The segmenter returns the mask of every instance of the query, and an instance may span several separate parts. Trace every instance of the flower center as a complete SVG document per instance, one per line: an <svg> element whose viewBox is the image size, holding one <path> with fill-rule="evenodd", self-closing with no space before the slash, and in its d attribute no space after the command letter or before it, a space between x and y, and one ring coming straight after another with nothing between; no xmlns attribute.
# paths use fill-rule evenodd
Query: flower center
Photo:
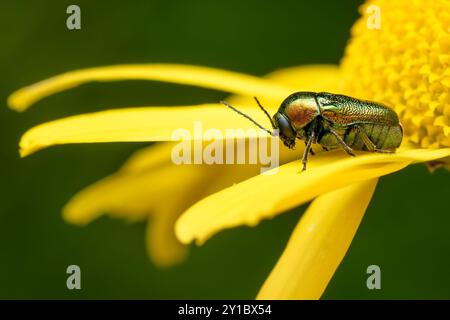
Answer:
<svg viewBox="0 0 450 320"><path fill-rule="evenodd" d="M360 9L362 16L351 29L352 37L346 49L341 65L343 76L342 91L359 98L368 99L384 103L397 111L403 126L405 140L418 146L427 148L450 147L450 1L446 0L383 0L375 1L371 0L366 2Z"/></svg>

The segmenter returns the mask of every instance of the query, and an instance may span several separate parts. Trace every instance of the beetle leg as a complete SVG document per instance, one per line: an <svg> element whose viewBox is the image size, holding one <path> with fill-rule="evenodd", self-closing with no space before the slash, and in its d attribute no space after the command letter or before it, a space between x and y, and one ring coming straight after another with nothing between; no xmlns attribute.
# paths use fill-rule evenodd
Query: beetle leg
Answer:
<svg viewBox="0 0 450 320"><path fill-rule="evenodd" d="M356 156L355 155L352 148L347 145L344 140L340 137L338 133L333 130L334 129L329 128L328 131L334 135L339 143L348 154L352 156Z"/></svg>
<svg viewBox="0 0 450 320"><path fill-rule="evenodd" d="M368 151L372 152L383 153L394 153L394 151L393 150L383 149L378 149L374 143L372 142L370 138L365 131L363 127L357 125L356 128L357 128L364 143L368 150Z"/></svg>
<svg viewBox="0 0 450 320"><path fill-rule="evenodd" d="M312 142L313 142L315 135L314 130L306 143L305 149L302 158L302 162L303 166L302 171L305 171L308 158L308 155L311 151Z"/></svg>
<svg viewBox="0 0 450 320"><path fill-rule="evenodd" d="M310 154L313 155L315 155L315 153L312 148L311 146L310 150ZM305 148L307 146L307 142L305 140Z"/></svg>
<svg viewBox="0 0 450 320"><path fill-rule="evenodd" d="M395 150L385 149L375 149L374 152L379 153L395 153Z"/></svg>
<svg viewBox="0 0 450 320"><path fill-rule="evenodd" d="M377 149L376 146L371 140L365 131L363 127L356 125L355 126L364 144L368 150L368 151L373 152Z"/></svg>

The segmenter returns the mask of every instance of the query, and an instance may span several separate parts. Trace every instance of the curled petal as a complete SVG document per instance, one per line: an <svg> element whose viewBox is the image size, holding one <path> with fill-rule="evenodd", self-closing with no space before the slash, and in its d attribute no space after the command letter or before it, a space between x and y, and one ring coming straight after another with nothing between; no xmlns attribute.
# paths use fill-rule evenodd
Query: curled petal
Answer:
<svg viewBox="0 0 450 320"><path fill-rule="evenodd" d="M173 216L173 213L180 213L176 211L171 211L169 215L166 211L160 211L150 219L147 226L146 237L146 242L147 254L155 265L161 268L165 268L173 266L183 262L187 258L188 252L188 248L176 239L173 228L174 223L178 216L179 215Z"/></svg>
<svg viewBox="0 0 450 320"><path fill-rule="evenodd" d="M74 224L85 225L105 213L129 220L138 220L143 219L159 209L162 204L173 203L172 199L187 193L183 189L197 186L198 182L207 179L211 174L211 170L201 170L196 166L178 166L169 164L157 170L152 170L135 174L128 174L120 171L93 184L75 195L66 205L63 210L63 215L66 221ZM178 215L195 201L193 200L182 209L178 208ZM178 182L174 186L174 181Z"/></svg>
<svg viewBox="0 0 450 320"><path fill-rule="evenodd" d="M273 174L259 175L214 194L198 202L184 213L176 223L176 235L184 244L196 240L199 245L221 230L242 225L256 226L261 219L266 219L311 200L319 195L353 183L378 177L400 170L413 162L423 162L442 158L450 156L450 148L433 150L427 149L399 150L394 154L358 153L357 157L351 157L339 151L318 154L309 160L307 170L300 173L301 165L297 161L288 163L274 170Z"/></svg>
<svg viewBox="0 0 450 320"><path fill-rule="evenodd" d="M172 266L183 262L187 256L188 252L188 248L179 242L174 233L174 224L182 211L192 203L192 200L190 194L185 192L178 192L176 199L178 201L172 201L168 198L159 202L155 211L152 215L147 227L146 238L146 242L147 252L152 261L159 267L163 268ZM191 186L192 188L193 181L191 181ZM164 195L161 195L160 197L164 198Z"/></svg>

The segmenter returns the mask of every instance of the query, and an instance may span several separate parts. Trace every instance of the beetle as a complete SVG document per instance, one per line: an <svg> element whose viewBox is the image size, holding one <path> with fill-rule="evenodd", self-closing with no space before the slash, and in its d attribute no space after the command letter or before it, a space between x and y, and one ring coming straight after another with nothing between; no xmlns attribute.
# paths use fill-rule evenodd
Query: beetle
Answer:
<svg viewBox="0 0 450 320"><path fill-rule="evenodd" d="M276 130L281 141L290 149L294 149L297 139L304 140L305 148L302 158L302 171L306 170L308 155L314 155L311 144L318 143L325 151L342 147L350 156L355 156L353 150L387 153L392 153L400 146L403 135L403 130L396 112L385 105L375 102L357 99L349 96L324 92L295 92L287 97L281 104L277 112L271 117L255 96L254 98L257 104L270 120L272 128ZM248 119L260 128L272 135L277 134L265 128L250 117L232 106L225 101L220 102Z"/></svg>

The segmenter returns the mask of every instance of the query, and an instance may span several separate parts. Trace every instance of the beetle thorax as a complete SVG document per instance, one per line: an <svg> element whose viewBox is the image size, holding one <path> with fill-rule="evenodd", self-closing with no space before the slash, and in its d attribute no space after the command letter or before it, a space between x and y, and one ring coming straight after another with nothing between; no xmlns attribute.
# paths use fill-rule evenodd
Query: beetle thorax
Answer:
<svg viewBox="0 0 450 320"><path fill-rule="evenodd" d="M290 102L290 103L285 106L284 112L291 124L293 128L298 129L303 128L312 122L316 117L320 115L318 107L315 99L311 98L300 98Z"/></svg>

